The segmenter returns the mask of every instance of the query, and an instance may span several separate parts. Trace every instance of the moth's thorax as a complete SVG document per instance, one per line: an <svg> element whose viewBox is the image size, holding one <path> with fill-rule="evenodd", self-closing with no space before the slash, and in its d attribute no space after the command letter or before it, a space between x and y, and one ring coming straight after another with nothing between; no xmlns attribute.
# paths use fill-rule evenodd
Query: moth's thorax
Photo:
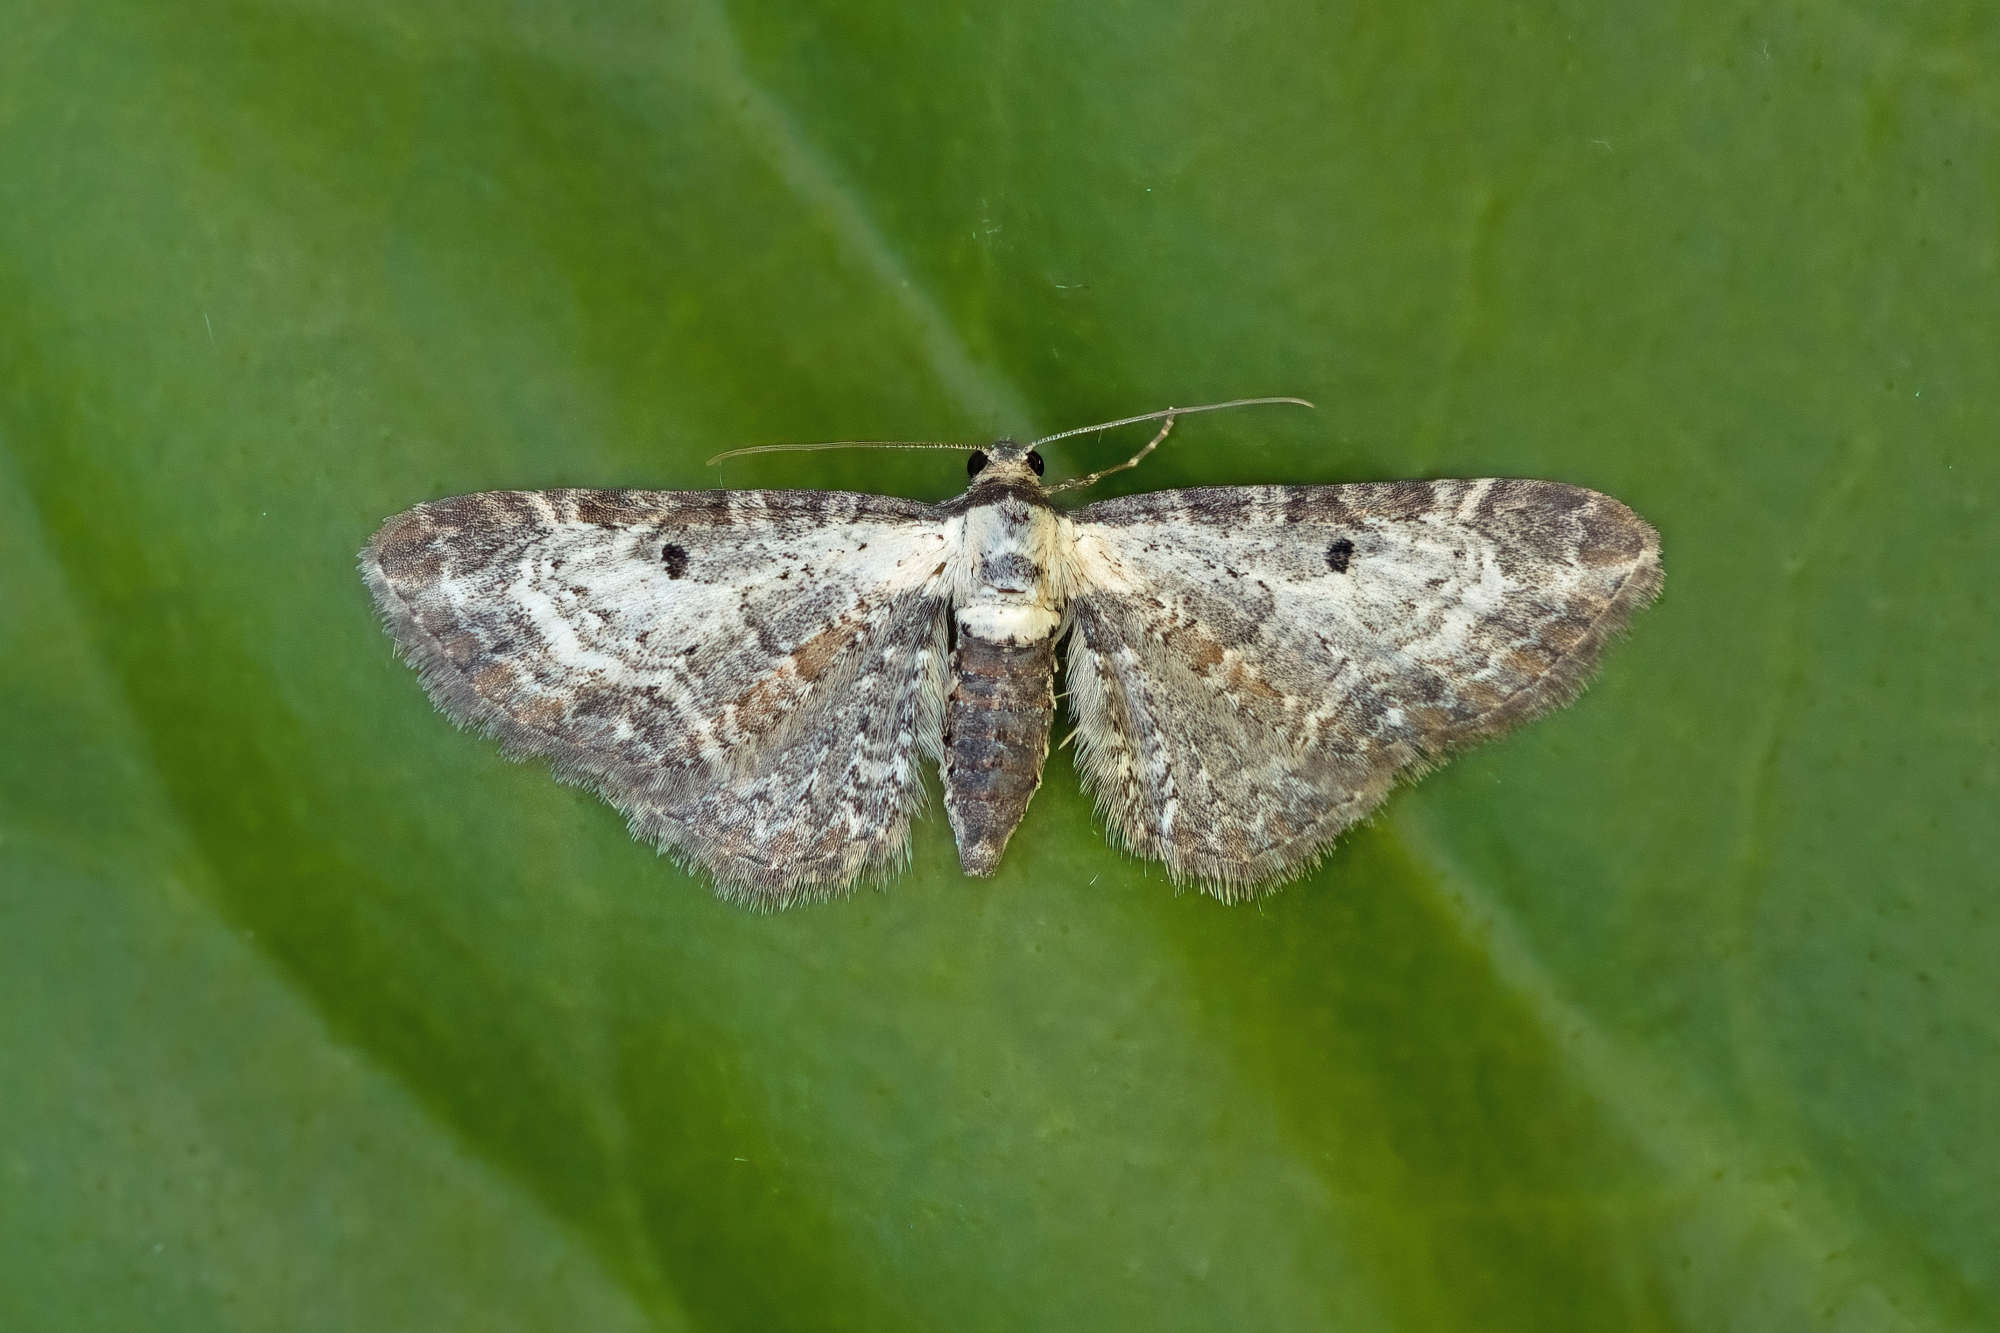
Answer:
<svg viewBox="0 0 2000 1333"><path fill-rule="evenodd" d="M1060 595L1064 520L1047 502L1022 449L1004 442L994 447L988 462L960 501L962 508L954 521L956 553L953 599L960 631L991 642L1017 645L1038 642L1055 634L1062 620Z"/></svg>

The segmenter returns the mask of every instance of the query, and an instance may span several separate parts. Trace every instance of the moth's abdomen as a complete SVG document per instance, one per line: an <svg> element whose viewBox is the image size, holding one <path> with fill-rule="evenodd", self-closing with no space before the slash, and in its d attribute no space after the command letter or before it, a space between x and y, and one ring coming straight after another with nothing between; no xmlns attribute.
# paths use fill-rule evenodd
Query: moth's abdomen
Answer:
<svg viewBox="0 0 2000 1333"><path fill-rule="evenodd" d="M1000 644L962 631L952 661L953 679L945 716L945 804L966 873L990 875L1039 783L1047 753L1054 706L1054 634L1025 645Z"/></svg>

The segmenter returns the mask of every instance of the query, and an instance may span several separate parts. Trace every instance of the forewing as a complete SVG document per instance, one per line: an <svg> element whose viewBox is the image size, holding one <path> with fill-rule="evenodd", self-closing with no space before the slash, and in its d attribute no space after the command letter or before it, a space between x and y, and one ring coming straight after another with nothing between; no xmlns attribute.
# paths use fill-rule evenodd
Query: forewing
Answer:
<svg viewBox="0 0 2000 1333"><path fill-rule="evenodd" d="M939 752L945 622L943 525L928 505L882 497L809 491L668 492L563 490L477 494L422 504L386 522L360 557L383 619L439 707L457 721L495 733L513 753L549 756L561 777L594 786L628 815L635 833L712 871L723 893L773 905L830 892L903 858L910 817L921 800L919 754Z"/></svg>
<svg viewBox="0 0 2000 1333"><path fill-rule="evenodd" d="M1308 487L1205 488L1132 496L1088 506L1072 517L1076 546L1068 682L1083 775L1111 826L1131 848L1231 899L1299 872L1381 801L1399 776L1566 701L1583 685L1605 644L1661 587L1658 534L1623 504L1599 493L1551 482L1488 479Z"/></svg>

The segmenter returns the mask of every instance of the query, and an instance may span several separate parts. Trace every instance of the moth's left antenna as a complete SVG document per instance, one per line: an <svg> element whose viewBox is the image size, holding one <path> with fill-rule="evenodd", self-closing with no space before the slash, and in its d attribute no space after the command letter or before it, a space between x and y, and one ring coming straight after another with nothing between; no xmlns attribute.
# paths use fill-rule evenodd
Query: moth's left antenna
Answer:
<svg viewBox="0 0 2000 1333"><path fill-rule="evenodd" d="M840 441L834 442L769 444L741 447L725 451L707 459L707 465L713 465L730 458L748 455L780 452L811 451L853 448L907 449L940 449L964 452L972 447L961 443L942 442L886 441Z"/></svg>

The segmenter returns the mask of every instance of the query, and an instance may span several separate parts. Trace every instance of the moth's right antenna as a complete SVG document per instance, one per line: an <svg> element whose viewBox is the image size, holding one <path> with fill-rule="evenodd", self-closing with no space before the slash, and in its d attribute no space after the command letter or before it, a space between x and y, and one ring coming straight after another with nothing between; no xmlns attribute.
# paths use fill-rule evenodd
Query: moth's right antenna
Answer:
<svg viewBox="0 0 2000 1333"><path fill-rule="evenodd" d="M1032 447L1079 435L1152 420L1161 420L1163 424L1157 433L1142 449L1123 463L1077 478L1069 479L1044 488L1049 493L1086 487L1113 473L1134 468L1166 439L1179 416L1248 406L1282 404L1314 407L1309 401L1293 397L1258 397L1180 408L1175 407L1064 431L1034 441Z"/></svg>

